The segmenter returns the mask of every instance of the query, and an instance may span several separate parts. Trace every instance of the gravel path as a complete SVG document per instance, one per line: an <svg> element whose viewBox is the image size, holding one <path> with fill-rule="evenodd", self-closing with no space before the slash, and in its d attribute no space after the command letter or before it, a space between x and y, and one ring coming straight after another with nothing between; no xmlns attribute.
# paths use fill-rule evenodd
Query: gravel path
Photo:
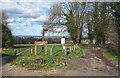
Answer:
<svg viewBox="0 0 120 78"><path fill-rule="evenodd" d="M68 67L66 71L61 73L61 74L58 75L67 76L118 76L118 69L117 65L112 63L113 62L109 60L102 55L102 52L105 50L99 49L85 49L84 52L83 56L80 58L79 57L80 61L73 61L69 60L67 63Z"/></svg>
<svg viewBox="0 0 120 78"><path fill-rule="evenodd" d="M63 70L64 69L59 70L55 69L47 71L40 71L28 70L22 67L17 66L13 65L12 66L5 60L9 57L7 56L3 57L2 75L5 76L42 76L49 75L53 74L51 75L64 76L117 76L118 74L118 72L116 64L114 64L109 60L105 58L102 54L103 50L101 49L84 49L83 56L79 58L81 60L79 61L73 61L69 59L67 62L67 70L66 68L63 73ZM59 71L60 73L58 74L57 72Z"/></svg>

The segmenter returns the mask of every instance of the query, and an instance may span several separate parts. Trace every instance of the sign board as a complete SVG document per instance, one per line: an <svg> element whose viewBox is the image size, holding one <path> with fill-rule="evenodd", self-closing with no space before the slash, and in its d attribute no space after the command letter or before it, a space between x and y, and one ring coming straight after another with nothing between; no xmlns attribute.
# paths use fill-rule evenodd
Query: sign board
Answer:
<svg viewBox="0 0 120 78"><path fill-rule="evenodd" d="M61 44L65 44L65 38L61 38Z"/></svg>
<svg viewBox="0 0 120 78"><path fill-rule="evenodd" d="M43 45L43 43L39 43L39 45Z"/></svg>

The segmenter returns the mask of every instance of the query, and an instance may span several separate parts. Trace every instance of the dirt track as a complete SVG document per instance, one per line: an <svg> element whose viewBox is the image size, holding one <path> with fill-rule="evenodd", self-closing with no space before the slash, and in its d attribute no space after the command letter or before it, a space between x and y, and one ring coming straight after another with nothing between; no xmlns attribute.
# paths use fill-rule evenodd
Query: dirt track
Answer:
<svg viewBox="0 0 120 78"><path fill-rule="evenodd" d="M53 70L47 71L47 75L45 71L38 71L28 70L24 68L17 66L10 66L10 64L6 62L7 57L3 57L3 65L2 69L3 71L2 75L5 76L37 76L52 75L50 74L54 75L52 74L59 76L117 76L118 74L117 66L111 63L111 61L107 59L102 55L102 51L104 50L101 49L85 49L84 52L83 56L79 58L80 60L81 61L76 61L68 60L67 63L68 68L64 70L65 71L57 74L55 73L58 71L62 71L60 70Z"/></svg>
<svg viewBox="0 0 120 78"><path fill-rule="evenodd" d="M80 58L79 57L80 61L73 61L69 60L67 63L68 67L68 69L64 72L59 75L66 76L117 76L118 74L118 69L117 65L112 63L113 62L105 58L102 54L103 50L101 49L85 49L84 52L83 56Z"/></svg>

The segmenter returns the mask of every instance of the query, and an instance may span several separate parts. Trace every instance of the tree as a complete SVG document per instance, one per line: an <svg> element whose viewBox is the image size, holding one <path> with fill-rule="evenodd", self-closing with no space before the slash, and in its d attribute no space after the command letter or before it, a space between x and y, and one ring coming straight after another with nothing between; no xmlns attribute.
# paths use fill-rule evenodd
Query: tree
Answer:
<svg viewBox="0 0 120 78"><path fill-rule="evenodd" d="M92 19L93 17L94 31L94 38L96 39L96 43L98 46L102 43L101 42L105 43L106 38L105 37L107 31L106 31L108 27L109 23L109 18L110 14L109 16L109 10L107 6L107 3L105 2L100 2L102 3L95 2L97 3L94 3L93 15Z"/></svg>
<svg viewBox="0 0 120 78"><path fill-rule="evenodd" d="M88 34L87 32L88 36L88 38L92 44L93 42L93 37L94 39L93 30L93 21L92 12L90 11L88 11L85 18L86 19L87 27L86 27L88 30Z"/></svg>
<svg viewBox="0 0 120 78"><path fill-rule="evenodd" d="M86 9L87 9L86 3L74 2L70 3L72 2L67 2L69 3L60 3L63 5L58 4L53 6L50 10L49 15L49 22L45 24L48 25L49 25L49 30L55 31L59 29L57 28L65 28L65 30L61 32L68 31L68 34L69 32L71 39L72 37L73 42L76 43L80 44L81 42L82 35L82 31L84 23L85 23L83 17L84 19Z"/></svg>
<svg viewBox="0 0 120 78"><path fill-rule="evenodd" d="M7 17L5 13L6 12L2 12L2 25L1 23L2 31L2 48L8 48L13 46L13 39L12 34L8 27L7 28L7 23L6 19L7 21Z"/></svg>
<svg viewBox="0 0 120 78"><path fill-rule="evenodd" d="M119 41L120 37L120 2L117 2L113 3L109 4L109 5L111 9L110 11L111 11L113 16L114 24L112 27L112 28L114 31L114 37L112 37L112 43L115 47L116 51L119 52L119 48L118 50L120 43L120 39Z"/></svg>

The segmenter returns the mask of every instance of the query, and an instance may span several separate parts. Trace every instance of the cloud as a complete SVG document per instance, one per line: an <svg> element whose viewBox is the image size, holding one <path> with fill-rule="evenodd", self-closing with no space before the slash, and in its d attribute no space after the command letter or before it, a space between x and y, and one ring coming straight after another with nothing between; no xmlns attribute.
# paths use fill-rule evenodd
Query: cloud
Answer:
<svg viewBox="0 0 120 78"><path fill-rule="evenodd" d="M23 23L22 22L21 26L32 26L31 22L27 21Z"/></svg>
<svg viewBox="0 0 120 78"><path fill-rule="evenodd" d="M12 19L7 19L7 22L13 22L14 20L14 18L10 18Z"/></svg>
<svg viewBox="0 0 120 78"><path fill-rule="evenodd" d="M15 21L17 22L21 22L25 19L23 18L19 18Z"/></svg>
<svg viewBox="0 0 120 78"><path fill-rule="evenodd" d="M37 23L39 24L40 23L41 25L41 22L47 21L47 17L44 15L39 16L41 17L35 18L27 18L29 19L25 22Z"/></svg>
<svg viewBox="0 0 120 78"><path fill-rule="evenodd" d="M28 28L24 27L18 27L20 28L16 27L12 32L17 32L12 34L15 35L29 35L36 36L34 35L41 36L41 34L40 29L38 29L31 27L26 27Z"/></svg>
<svg viewBox="0 0 120 78"><path fill-rule="evenodd" d="M14 23L10 23L9 22L8 27L12 32L14 29L17 29L15 28L20 26Z"/></svg>
<svg viewBox="0 0 120 78"><path fill-rule="evenodd" d="M11 30L14 36L15 35L32 35L30 34L35 35L42 35L42 31L43 23L48 20L47 13L51 6L55 4L55 2L46 2L45 0L41 0L35 1L37 0L32 0L27 2L27 0L25 3L25 0L24 1L22 0L2 0L0 4L1 7L0 8L2 8L3 11L5 11L8 17L8 21L7 19L8 23L9 21L8 26ZM53 34L52 32L52 35L59 35L57 34ZM46 36L48 33L50 32L46 33ZM49 35L51 35L50 33Z"/></svg>
<svg viewBox="0 0 120 78"><path fill-rule="evenodd" d="M6 12L8 17L10 18L8 20L10 23L15 22L22 22L22 24L20 25L25 26L31 26L31 24L43 24L43 22L47 20L46 14L47 10L55 3L48 2L50 3L42 2L41 2L42 0L38 2L37 2L33 0L31 1L33 2L29 2L14 0L5 0L8 2L6 2L3 0L2 0L0 4L1 8L2 6L3 11L4 11ZM27 20L28 21L24 21L25 17Z"/></svg>
<svg viewBox="0 0 120 78"><path fill-rule="evenodd" d="M35 18L39 17L42 13L43 12L45 11L43 10L48 10L53 3L39 2L34 1L32 2L19 2L19 5L18 2L11 0L7 0L7 2L5 2L2 0L0 4L0 5L2 8L7 14L10 18L13 17L23 17L28 18L26 17L30 18L28 17Z"/></svg>
<svg viewBox="0 0 120 78"><path fill-rule="evenodd" d="M16 27L16 29L20 29L20 27Z"/></svg>

